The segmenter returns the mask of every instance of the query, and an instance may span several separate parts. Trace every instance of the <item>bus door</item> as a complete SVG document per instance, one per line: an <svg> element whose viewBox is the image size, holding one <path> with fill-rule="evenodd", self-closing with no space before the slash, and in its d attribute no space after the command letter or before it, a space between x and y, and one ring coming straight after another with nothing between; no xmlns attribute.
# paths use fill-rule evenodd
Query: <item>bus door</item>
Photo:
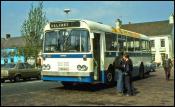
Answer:
<svg viewBox="0 0 175 107"><path fill-rule="evenodd" d="M94 33L93 46L94 61L95 64L94 65L95 70L94 74L95 76L95 80L98 79L96 80L101 80L100 67L100 55L101 57L100 52L100 33Z"/></svg>

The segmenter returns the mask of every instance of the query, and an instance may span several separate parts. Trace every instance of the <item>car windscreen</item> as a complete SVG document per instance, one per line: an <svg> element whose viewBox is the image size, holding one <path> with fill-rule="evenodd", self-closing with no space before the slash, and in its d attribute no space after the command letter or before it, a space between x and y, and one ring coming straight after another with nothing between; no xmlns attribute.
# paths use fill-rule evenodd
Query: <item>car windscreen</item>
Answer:
<svg viewBox="0 0 175 107"><path fill-rule="evenodd" d="M1 68L14 68L15 66L15 64L6 64Z"/></svg>

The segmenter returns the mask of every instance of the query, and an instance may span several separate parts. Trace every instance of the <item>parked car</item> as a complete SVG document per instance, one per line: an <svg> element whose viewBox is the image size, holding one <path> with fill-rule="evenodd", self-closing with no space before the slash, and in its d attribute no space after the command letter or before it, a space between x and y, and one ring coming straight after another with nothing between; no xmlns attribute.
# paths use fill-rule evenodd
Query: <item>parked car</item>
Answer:
<svg viewBox="0 0 175 107"><path fill-rule="evenodd" d="M151 72L155 72L155 70L157 66L158 65L154 62L152 63L151 64Z"/></svg>
<svg viewBox="0 0 175 107"><path fill-rule="evenodd" d="M41 75L40 76L41 70L42 69L37 69L32 67L30 64L26 63L19 63L15 64L8 64L4 65L1 69L1 82L5 82L5 80L10 80L11 82L15 82L21 80L19 79L27 80L25 79L35 78L40 79Z"/></svg>

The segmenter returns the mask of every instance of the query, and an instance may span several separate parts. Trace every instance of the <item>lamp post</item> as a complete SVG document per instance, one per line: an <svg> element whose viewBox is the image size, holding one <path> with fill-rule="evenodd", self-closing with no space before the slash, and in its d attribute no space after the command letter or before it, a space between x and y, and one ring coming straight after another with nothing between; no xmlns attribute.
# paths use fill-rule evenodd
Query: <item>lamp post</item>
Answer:
<svg viewBox="0 0 175 107"><path fill-rule="evenodd" d="M70 9L64 9L64 11L67 15L67 19L68 19L68 15L70 11Z"/></svg>

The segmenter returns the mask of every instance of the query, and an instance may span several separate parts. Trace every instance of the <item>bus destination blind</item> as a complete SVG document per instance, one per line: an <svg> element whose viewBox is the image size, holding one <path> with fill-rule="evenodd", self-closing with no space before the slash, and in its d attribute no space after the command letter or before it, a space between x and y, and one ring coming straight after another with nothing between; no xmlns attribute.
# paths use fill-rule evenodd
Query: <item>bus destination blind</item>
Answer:
<svg viewBox="0 0 175 107"><path fill-rule="evenodd" d="M80 22L78 21L74 22L51 22L50 24L50 28L58 28L71 27L80 27Z"/></svg>

